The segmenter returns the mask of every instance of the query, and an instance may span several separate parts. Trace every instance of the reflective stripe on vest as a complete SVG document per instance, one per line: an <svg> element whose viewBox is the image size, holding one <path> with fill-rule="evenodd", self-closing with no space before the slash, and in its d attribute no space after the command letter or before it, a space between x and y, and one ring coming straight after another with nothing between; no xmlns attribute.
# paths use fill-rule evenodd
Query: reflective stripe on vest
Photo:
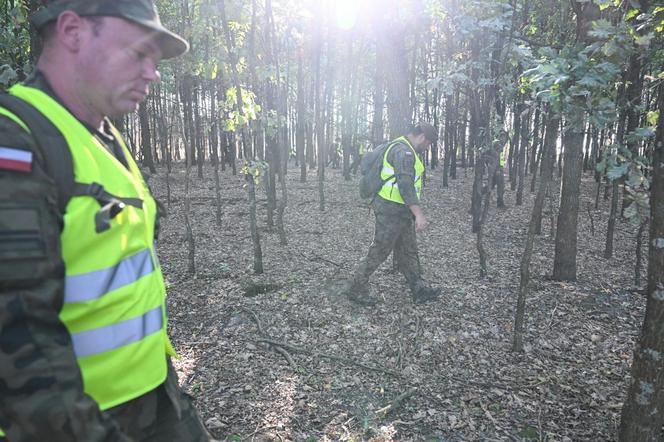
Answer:
<svg viewBox="0 0 664 442"><path fill-rule="evenodd" d="M388 161L388 155L393 146L398 143L402 143L406 145L411 149L415 156L414 172L414 186L418 200L420 199L422 186L422 182L421 178L424 171L424 167L419 156L407 138L403 136L392 141L386 150L383 159L383 166L381 170L381 179L386 180L378 194L381 197L389 201L404 204L404 201L400 193L395 173L394 168Z"/></svg>
<svg viewBox="0 0 664 442"><path fill-rule="evenodd" d="M151 253L148 248L120 261L117 265L111 267L77 275L70 275L65 277L65 303L74 303L88 301L98 298L114 290L133 283L139 279L151 273L155 267L152 261Z"/></svg>
<svg viewBox="0 0 664 442"><path fill-rule="evenodd" d="M163 315L162 306L154 308L141 316L110 325L78 333L72 335L72 342L75 353L79 358L90 356L118 348L138 341L160 330L163 325Z"/></svg>
<svg viewBox="0 0 664 442"><path fill-rule="evenodd" d="M76 183L100 183L108 192L122 198L136 198L144 201L141 207L127 206L110 221L110 228L100 233L96 232L95 217L101 206L96 199L86 194L70 198L63 216L64 226L60 236L61 252L65 267L65 302L59 317L69 331L83 380L84 389L104 410L128 401L154 389L165 380L167 373L166 355L174 353L166 335L165 286L154 248L154 225L156 217L156 203L150 194L138 168L117 130L109 126L122 149L129 168L120 162L69 112L45 93L33 88L19 85L11 88L9 92L31 104L46 116L63 135L71 152Z"/></svg>

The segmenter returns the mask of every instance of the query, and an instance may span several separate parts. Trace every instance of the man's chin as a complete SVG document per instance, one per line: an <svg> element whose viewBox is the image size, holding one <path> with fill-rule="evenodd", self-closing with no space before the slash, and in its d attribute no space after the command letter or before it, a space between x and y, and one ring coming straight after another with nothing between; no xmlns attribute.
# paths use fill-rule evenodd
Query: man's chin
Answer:
<svg viewBox="0 0 664 442"><path fill-rule="evenodd" d="M136 101L130 101L117 106L114 108L112 114L108 117L115 118L119 118L131 113L135 112L138 110L140 102Z"/></svg>

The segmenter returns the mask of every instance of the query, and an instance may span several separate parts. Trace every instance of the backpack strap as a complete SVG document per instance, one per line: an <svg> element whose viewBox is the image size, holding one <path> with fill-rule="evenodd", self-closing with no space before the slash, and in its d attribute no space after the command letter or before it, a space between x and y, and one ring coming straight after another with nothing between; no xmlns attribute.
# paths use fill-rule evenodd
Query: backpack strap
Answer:
<svg viewBox="0 0 664 442"><path fill-rule="evenodd" d="M110 228L110 220L117 216L127 204L140 209L144 208L142 199L118 197L106 191L102 185L94 182L87 184L76 182L74 176L72 155L67 142L63 135L52 122L33 106L21 99L7 93L0 93L0 106L6 109L18 117L30 130L32 136L45 161L46 172L55 182L58 193L58 206L61 214L65 213L66 206L72 197L79 196L89 196L97 200L101 207L95 216L96 233L100 233Z"/></svg>
<svg viewBox="0 0 664 442"><path fill-rule="evenodd" d="M94 182L89 184L85 184L74 182L73 189L71 196L90 196L97 200L101 207L99 211L95 214L95 220L96 232L100 233L110 228L110 220L116 216L124 209L127 204L139 209L143 209L143 200L137 198L119 197L108 192L104 188L101 184Z"/></svg>
<svg viewBox="0 0 664 442"><path fill-rule="evenodd" d="M37 148L38 148L44 157L46 172L55 182L58 192L58 206L61 213L65 212L66 206L73 195L74 177L72 156L67 143L61 132L40 112L34 107L23 100L7 93L0 93L0 106L14 114L29 127Z"/></svg>

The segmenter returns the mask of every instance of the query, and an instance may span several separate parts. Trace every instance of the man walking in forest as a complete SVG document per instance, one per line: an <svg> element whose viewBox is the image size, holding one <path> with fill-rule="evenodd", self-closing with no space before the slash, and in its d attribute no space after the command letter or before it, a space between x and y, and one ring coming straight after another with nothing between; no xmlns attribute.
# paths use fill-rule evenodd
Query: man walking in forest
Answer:
<svg viewBox="0 0 664 442"><path fill-rule="evenodd" d="M402 136L390 142L383 156L381 177L384 181L373 202L373 206L376 219L374 237L366 257L361 260L352 277L347 292L347 298L360 305L371 306L379 302L369 294L369 278L373 273L386 259L393 250L397 266L407 280L414 302L419 303L435 300L440 294L440 289L429 287L422 281L415 233L426 229L428 222L419 204L424 170L424 165L419 157L437 138L436 129L424 121L414 126L406 136Z"/></svg>
<svg viewBox="0 0 664 442"><path fill-rule="evenodd" d="M159 80L158 61L186 53L189 43L163 27L151 0L52 0L30 18L42 41L43 50L33 77L0 96L0 426L9 441L202 441L211 440L190 399L180 390L170 359L175 354L166 332L165 286L154 248L157 206L119 132L109 120L134 111L147 96L150 84Z"/></svg>

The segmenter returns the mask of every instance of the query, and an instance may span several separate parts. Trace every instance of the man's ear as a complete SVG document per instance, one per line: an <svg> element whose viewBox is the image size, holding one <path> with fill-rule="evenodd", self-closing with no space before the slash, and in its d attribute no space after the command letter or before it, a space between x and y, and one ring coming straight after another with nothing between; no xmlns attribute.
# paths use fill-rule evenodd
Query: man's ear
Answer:
<svg viewBox="0 0 664 442"><path fill-rule="evenodd" d="M79 15L72 11L63 11L58 17L56 23L56 34L59 41L72 52L78 52L81 45L82 34L84 30L85 22Z"/></svg>

